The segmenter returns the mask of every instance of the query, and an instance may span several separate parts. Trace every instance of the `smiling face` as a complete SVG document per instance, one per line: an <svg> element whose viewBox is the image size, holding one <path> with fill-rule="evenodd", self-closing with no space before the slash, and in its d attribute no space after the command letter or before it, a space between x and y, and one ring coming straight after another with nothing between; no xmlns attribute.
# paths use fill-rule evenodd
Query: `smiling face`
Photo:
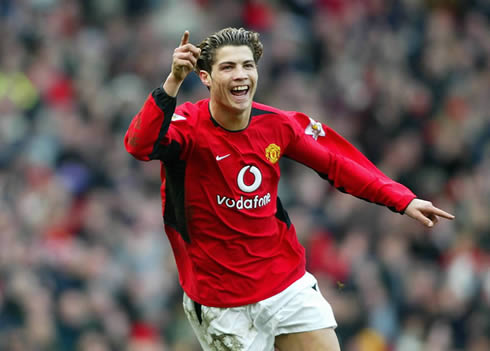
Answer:
<svg viewBox="0 0 490 351"><path fill-rule="evenodd" d="M214 61L210 72L200 70L200 77L203 83L210 88L210 93L211 107L213 115L220 123L222 122L220 116L230 116L239 119L246 118L248 123L252 103L256 88L258 77L257 67L251 50L247 45L239 46L226 45L216 50Z"/></svg>

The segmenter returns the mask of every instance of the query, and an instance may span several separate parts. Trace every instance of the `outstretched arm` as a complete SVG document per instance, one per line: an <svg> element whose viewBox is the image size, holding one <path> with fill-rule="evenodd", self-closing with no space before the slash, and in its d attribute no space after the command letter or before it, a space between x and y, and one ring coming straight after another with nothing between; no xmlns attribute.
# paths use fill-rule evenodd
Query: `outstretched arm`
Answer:
<svg viewBox="0 0 490 351"><path fill-rule="evenodd" d="M416 198L411 201L405 210L405 214L412 218L417 220L426 226L430 228L434 226L438 221L439 217L445 218L451 220L455 218L452 214L446 212L436 207L429 201L418 199Z"/></svg>
<svg viewBox="0 0 490 351"><path fill-rule="evenodd" d="M454 216L434 206L428 201L419 199L406 187L392 180L385 175L350 143L329 127L313 120L303 114L295 112L290 114L293 127L298 125L296 140L287 151L288 156L316 170L323 178L327 179L338 189L371 202L382 204L399 213L404 213L429 227L433 227L437 222L439 217L453 220Z"/></svg>
<svg viewBox="0 0 490 351"><path fill-rule="evenodd" d="M349 142L329 127L313 120L304 114L295 112L290 114L290 124L295 132L295 138L288 146L285 155L315 170L323 178L329 181L333 186L339 190L370 202L385 206L394 211L403 214L409 203L417 196L406 187L394 181L385 175Z"/></svg>

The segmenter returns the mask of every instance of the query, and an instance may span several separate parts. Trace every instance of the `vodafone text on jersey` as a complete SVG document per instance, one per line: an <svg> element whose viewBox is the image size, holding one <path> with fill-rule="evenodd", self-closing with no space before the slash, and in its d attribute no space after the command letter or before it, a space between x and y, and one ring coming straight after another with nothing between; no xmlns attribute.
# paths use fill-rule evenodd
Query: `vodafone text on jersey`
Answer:
<svg viewBox="0 0 490 351"><path fill-rule="evenodd" d="M256 195L252 197L247 197L241 196L237 199L233 199L226 196L217 195L217 201L218 205L225 206L229 208L235 208L239 210L246 209L253 209L265 206L271 202L271 197L270 192L262 196ZM237 185L243 192L250 193L258 189L262 182L262 174L256 166L246 165L239 172L237 178ZM245 184L244 177L247 172L249 172L253 175L254 181L250 184Z"/></svg>

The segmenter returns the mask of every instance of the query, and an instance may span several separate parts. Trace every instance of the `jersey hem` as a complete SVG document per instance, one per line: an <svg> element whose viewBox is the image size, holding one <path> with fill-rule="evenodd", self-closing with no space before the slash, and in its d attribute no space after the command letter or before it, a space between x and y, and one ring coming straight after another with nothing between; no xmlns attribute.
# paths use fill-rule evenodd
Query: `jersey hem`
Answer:
<svg viewBox="0 0 490 351"><path fill-rule="evenodd" d="M281 292L290 286L302 277L303 277L306 272L305 268L297 271L295 275L290 280L286 280L283 284L279 285L276 289L269 291L268 293L258 297L250 299L243 299L238 302L230 303L223 303L221 300L218 304L216 301L209 301L200 299L196 296L188 291L183 287L184 291L191 300L207 307L227 308L236 307L253 304L262 301L275 295Z"/></svg>

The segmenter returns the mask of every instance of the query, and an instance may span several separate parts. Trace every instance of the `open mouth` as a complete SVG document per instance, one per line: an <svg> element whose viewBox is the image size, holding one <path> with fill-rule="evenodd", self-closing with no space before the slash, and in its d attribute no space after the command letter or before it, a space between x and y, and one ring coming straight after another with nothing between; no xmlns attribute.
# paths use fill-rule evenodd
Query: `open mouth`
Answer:
<svg viewBox="0 0 490 351"><path fill-rule="evenodd" d="M243 96L247 95L247 94L249 90L249 86L245 85L241 85L243 86L237 86L231 89L231 94L235 96Z"/></svg>

